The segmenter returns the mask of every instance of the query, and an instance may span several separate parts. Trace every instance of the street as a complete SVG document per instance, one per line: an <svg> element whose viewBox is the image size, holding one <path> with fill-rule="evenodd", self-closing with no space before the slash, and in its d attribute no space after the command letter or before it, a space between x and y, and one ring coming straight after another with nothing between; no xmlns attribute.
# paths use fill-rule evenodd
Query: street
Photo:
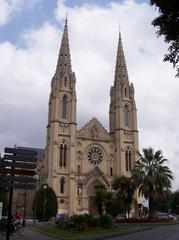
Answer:
<svg viewBox="0 0 179 240"><path fill-rule="evenodd" d="M178 224L176 225L168 225L164 226L156 227L154 229L136 233L132 233L127 235L114 237L110 238L106 238L104 239L113 240L158 240L178 240L179 238L179 226ZM25 229L25 233L23 237L17 236L19 235L15 235L12 237L10 237L10 240L53 240L58 239L54 237L50 237L40 233L32 230L28 227ZM5 240L5 235L4 237L0 240Z"/></svg>
<svg viewBox="0 0 179 240"><path fill-rule="evenodd" d="M135 233L123 236L114 237L112 238L107 238L110 240L178 240L179 238L179 226L178 224L176 225L169 225L157 227L155 229L149 230L142 232Z"/></svg>

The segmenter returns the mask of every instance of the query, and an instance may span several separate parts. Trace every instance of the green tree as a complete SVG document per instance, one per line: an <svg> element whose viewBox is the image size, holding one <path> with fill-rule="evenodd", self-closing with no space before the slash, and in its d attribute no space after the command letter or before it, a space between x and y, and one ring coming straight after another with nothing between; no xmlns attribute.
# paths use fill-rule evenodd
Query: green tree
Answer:
<svg viewBox="0 0 179 240"><path fill-rule="evenodd" d="M132 178L123 176L119 177L116 177L113 181L112 186L113 184L113 188L116 192L116 196L118 200L119 201L124 214L128 213L129 214L131 209L131 205L133 200L134 190L135 192L135 186Z"/></svg>
<svg viewBox="0 0 179 240"><path fill-rule="evenodd" d="M168 61L173 64L173 67L176 68L177 72L176 76L179 77L179 5L178 0L151 0L150 2L151 4L156 6L159 12L159 16L154 19L152 23L154 27L158 28L157 34L158 36L162 36L163 34L165 42L169 44L168 52L164 57L164 61Z"/></svg>
<svg viewBox="0 0 179 240"><path fill-rule="evenodd" d="M168 190L166 190L166 192L165 190L162 198L160 197L156 197L155 203L156 209L159 212L165 212L169 213L171 209L172 199L173 199L173 195L172 191Z"/></svg>
<svg viewBox="0 0 179 240"><path fill-rule="evenodd" d="M98 213L101 217L104 211L105 209L106 211L106 205L108 205L111 200L112 196L112 193L107 191L104 187L105 186L100 185L102 186L99 186L95 188L96 200L97 207Z"/></svg>
<svg viewBox="0 0 179 240"><path fill-rule="evenodd" d="M52 188L51 188L47 185L45 184L41 186L38 191L37 191L33 201L33 208L32 206L34 216L40 221L44 220L47 221L52 217L53 217L57 214L58 206L57 198L55 193ZM44 186L45 186L47 187L45 188Z"/></svg>
<svg viewBox="0 0 179 240"><path fill-rule="evenodd" d="M150 219L153 215L155 211L155 202L157 195L158 197L162 197L164 196L164 192L165 190L169 190L171 187L171 181L173 178L172 172L170 170L166 165L163 165L168 161L167 159L163 157L162 152L159 150L155 152L152 148L147 148L149 149L143 149L143 155L139 153L140 158L136 163L133 170L132 175L132 177L135 183L139 190L139 194L143 194L146 199L148 199L149 203L149 217Z"/></svg>
<svg viewBox="0 0 179 240"><path fill-rule="evenodd" d="M179 192L178 191L173 193L173 197L171 205L171 212L175 214L179 214Z"/></svg>
<svg viewBox="0 0 179 240"><path fill-rule="evenodd" d="M8 192L2 185L2 174L0 174L0 202L4 203L3 204L3 209L2 214L3 216L7 215L8 207Z"/></svg>

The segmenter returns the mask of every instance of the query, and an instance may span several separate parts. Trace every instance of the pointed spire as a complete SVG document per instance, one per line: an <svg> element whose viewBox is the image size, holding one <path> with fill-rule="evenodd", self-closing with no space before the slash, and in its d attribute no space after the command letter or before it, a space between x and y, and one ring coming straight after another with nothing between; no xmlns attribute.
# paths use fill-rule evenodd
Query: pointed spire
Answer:
<svg viewBox="0 0 179 240"><path fill-rule="evenodd" d="M69 47L68 30L67 20L67 16L66 16L64 29L62 39L59 53L57 66L56 69L56 73L59 73L63 75L65 73L70 73L72 72L71 65L70 49Z"/></svg>
<svg viewBox="0 0 179 240"><path fill-rule="evenodd" d="M126 65L125 58L122 45L121 33L119 32L118 48L117 53L116 63L115 76L115 85L122 84L122 85L126 82L128 82L128 75Z"/></svg>

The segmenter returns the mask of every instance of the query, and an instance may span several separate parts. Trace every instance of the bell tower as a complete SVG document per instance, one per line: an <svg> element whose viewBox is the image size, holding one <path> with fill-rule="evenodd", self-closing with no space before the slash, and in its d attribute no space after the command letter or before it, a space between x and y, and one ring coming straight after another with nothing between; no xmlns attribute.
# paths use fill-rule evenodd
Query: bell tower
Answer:
<svg viewBox="0 0 179 240"><path fill-rule="evenodd" d="M58 200L58 212L63 212L74 213L74 201L68 197L70 194L75 195L74 189L74 175L73 177L74 169L75 153L76 131L76 94L75 87L76 81L75 74L72 70L71 64L71 60L69 44L68 33L67 19L66 19L61 43L56 70L51 82L51 91L49 101L48 123L47 128L47 136L45 154L45 181L53 188L56 193Z"/></svg>
<svg viewBox="0 0 179 240"><path fill-rule="evenodd" d="M119 32L119 37L117 55L116 63L114 84L111 88L110 93L109 121L110 134L114 137L115 145L116 172L114 173L118 176L124 175L126 176L130 176L133 167L137 157L136 152L138 149L138 141L137 118L137 111L134 96L134 89L133 84L129 82L127 70L122 44L121 34Z"/></svg>

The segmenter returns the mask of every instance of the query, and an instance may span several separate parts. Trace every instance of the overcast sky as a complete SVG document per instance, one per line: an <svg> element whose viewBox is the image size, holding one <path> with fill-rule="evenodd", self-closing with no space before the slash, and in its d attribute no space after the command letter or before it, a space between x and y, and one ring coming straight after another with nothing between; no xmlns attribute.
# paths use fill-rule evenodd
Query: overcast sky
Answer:
<svg viewBox="0 0 179 240"><path fill-rule="evenodd" d="M157 14L156 9L148 5L149 1L135 0L112 1L102 0L70 0L66 1L58 0L0 0L0 132L0 147L1 153L6 146L13 147L16 143L18 146L44 148L45 144L48 106L51 80L55 71L66 12L68 12L68 20L72 67L76 74L77 80L77 109L78 129L93 117L97 117L104 127L108 130L109 92L114 80L114 75L119 28L121 32L129 77L130 82L133 82L135 89L135 95L138 112L138 124L140 149L151 146L156 150L161 149L165 157L169 159L169 166L174 173L175 180L173 184L173 189L179 188L179 162L178 158L179 154L178 144L179 140L179 79L175 78L175 71L169 63L165 63L161 60L168 49L162 38L157 38L151 22Z"/></svg>

